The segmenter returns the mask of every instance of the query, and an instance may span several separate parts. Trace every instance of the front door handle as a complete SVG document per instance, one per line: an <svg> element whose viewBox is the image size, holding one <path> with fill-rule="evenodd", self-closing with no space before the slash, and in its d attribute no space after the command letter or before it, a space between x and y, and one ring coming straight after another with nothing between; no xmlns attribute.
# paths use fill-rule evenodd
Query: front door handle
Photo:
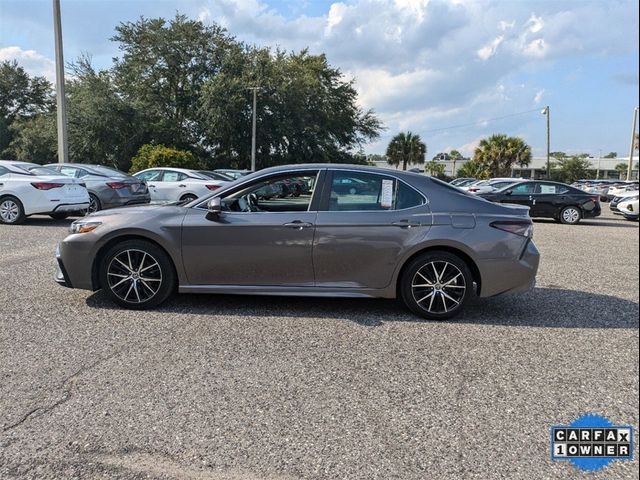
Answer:
<svg viewBox="0 0 640 480"><path fill-rule="evenodd" d="M181 188L185 188L187 186L185 184L184 184L177 185Z"/></svg>
<svg viewBox="0 0 640 480"><path fill-rule="evenodd" d="M294 220L296 221L289 222L284 224L285 227L292 228L297 230L301 230L305 228L309 228L313 226L313 224L308 222L304 222L299 220Z"/></svg>
<svg viewBox="0 0 640 480"><path fill-rule="evenodd" d="M392 225L395 226L408 229L414 227L421 226L421 223L419 222L410 221L406 219L401 220L396 222L392 222Z"/></svg>
<svg viewBox="0 0 640 480"><path fill-rule="evenodd" d="M148 187L153 188L157 187L156 186L152 184L148 184Z"/></svg>

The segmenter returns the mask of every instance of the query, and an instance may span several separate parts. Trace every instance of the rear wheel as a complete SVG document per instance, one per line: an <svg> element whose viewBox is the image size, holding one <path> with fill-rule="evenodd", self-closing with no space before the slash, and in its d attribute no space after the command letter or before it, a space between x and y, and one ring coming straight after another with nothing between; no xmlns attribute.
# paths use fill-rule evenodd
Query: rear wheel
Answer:
<svg viewBox="0 0 640 480"><path fill-rule="evenodd" d="M24 221L26 217L22 203L15 197L11 196L7 196L0 199L0 223L9 224L18 224Z"/></svg>
<svg viewBox="0 0 640 480"><path fill-rule="evenodd" d="M186 203L188 203L197 199L198 197L192 194L186 194L180 198L180 200Z"/></svg>
<svg viewBox="0 0 640 480"><path fill-rule="evenodd" d="M568 206L563 209L560 214L560 222L564 224L576 224L580 221L582 216L579 208L574 206Z"/></svg>
<svg viewBox="0 0 640 480"><path fill-rule="evenodd" d="M92 213L98 211L102 209L101 203L97 196L90 192L89 197L89 202L88 213Z"/></svg>
<svg viewBox="0 0 640 480"><path fill-rule="evenodd" d="M155 307L167 299L175 291L176 277L171 259L163 250L153 243L142 240L128 240L114 246L106 254L102 260L100 267L100 283L102 287L116 303L124 307L132 309L145 309Z"/></svg>
<svg viewBox="0 0 640 480"><path fill-rule="evenodd" d="M433 320L442 320L452 318L462 310L472 293L473 287L473 279L469 268L463 260L451 253L439 251L433 251L416 257L406 268L401 279L400 291L403 302L411 311L425 318Z"/></svg>

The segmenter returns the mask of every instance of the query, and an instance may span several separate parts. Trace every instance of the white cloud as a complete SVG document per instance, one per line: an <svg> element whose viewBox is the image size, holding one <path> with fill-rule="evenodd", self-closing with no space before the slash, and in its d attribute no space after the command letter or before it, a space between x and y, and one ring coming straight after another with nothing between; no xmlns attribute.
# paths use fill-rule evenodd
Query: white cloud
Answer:
<svg viewBox="0 0 640 480"><path fill-rule="evenodd" d="M545 89L541 89L535 94L534 99L534 104L539 105L542 100L543 96L545 92Z"/></svg>
<svg viewBox="0 0 640 480"><path fill-rule="evenodd" d="M0 61L15 60L31 75L44 76L53 83L55 80L55 62L34 50L24 50L17 46L10 46L6 47L0 47Z"/></svg>
<svg viewBox="0 0 640 480"><path fill-rule="evenodd" d="M491 57L495 55L497 50L499 46L504 40L504 36L501 35L488 44L477 51L477 54L480 59L484 61L488 60Z"/></svg>

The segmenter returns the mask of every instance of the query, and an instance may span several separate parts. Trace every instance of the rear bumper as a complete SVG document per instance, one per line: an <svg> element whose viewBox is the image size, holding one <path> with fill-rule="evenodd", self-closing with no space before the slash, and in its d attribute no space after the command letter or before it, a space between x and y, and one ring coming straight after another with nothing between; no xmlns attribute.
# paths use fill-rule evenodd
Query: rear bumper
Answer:
<svg viewBox="0 0 640 480"><path fill-rule="evenodd" d="M583 210L583 218L593 218L597 217L601 215L602 211L600 204L598 202L597 207L591 210Z"/></svg>
<svg viewBox="0 0 640 480"><path fill-rule="evenodd" d="M88 209L89 207L89 202L84 203L64 204L59 205L54 208L52 212L75 212Z"/></svg>
<svg viewBox="0 0 640 480"><path fill-rule="evenodd" d="M480 297L488 297L505 294L509 294L522 293L531 290L536 285L536 275L539 267L540 255L538 250L533 241L529 239L518 259L499 259L485 260L478 263L482 281Z"/></svg>

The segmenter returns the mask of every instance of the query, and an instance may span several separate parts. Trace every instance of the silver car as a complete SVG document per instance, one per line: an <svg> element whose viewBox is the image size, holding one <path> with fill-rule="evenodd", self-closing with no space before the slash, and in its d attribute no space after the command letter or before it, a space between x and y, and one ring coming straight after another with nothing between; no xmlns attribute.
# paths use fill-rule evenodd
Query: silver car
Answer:
<svg viewBox="0 0 640 480"><path fill-rule="evenodd" d="M150 194L146 184L136 178L118 170L105 166L99 165L64 163L46 165L50 168L55 169L61 173L70 177L80 179L86 185L90 198L89 212L129 205L145 204L150 202Z"/></svg>
<svg viewBox="0 0 640 480"><path fill-rule="evenodd" d="M472 295L483 297L527 291L533 287L540 257L532 239L532 224L527 208L492 203L428 176L369 167L326 164L275 167L256 172L186 205L155 205L94 213L70 225L71 234L58 246L56 280L64 286L92 290L103 289L120 306L137 309L156 307L176 291L196 293L286 295L332 297L399 297L410 310L423 317L436 320L449 318L459 313ZM265 197L257 193L271 187L278 190L299 186L299 195ZM346 182L360 185L356 192L341 187Z"/></svg>

